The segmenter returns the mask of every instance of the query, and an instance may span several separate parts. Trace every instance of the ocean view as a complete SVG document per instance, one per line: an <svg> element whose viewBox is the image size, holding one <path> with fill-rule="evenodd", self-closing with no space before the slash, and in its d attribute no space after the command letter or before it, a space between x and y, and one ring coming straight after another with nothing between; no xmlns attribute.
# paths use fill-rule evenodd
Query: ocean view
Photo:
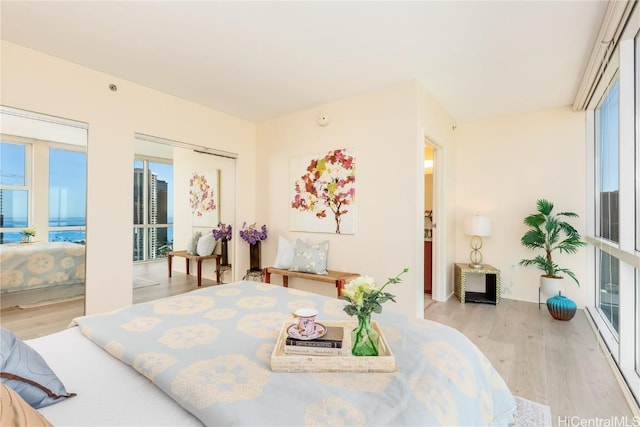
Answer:
<svg viewBox="0 0 640 427"><path fill-rule="evenodd" d="M1 233L0 243L16 243L21 241L23 237L21 230L28 227L28 222L26 218L14 218L3 220L3 227L10 228L17 228L20 230L13 232L5 232ZM65 241L79 243L84 243L86 240L86 230L62 230L58 231L50 231L47 241ZM49 227L84 227L87 220L83 217L73 217L69 218L49 218ZM167 230L167 242L173 242L173 227L169 226ZM42 240L36 233L36 240Z"/></svg>
<svg viewBox="0 0 640 427"><path fill-rule="evenodd" d="M3 227L10 228L16 228L19 230L1 233L2 237L0 243L17 243L21 241L23 237L21 231L27 227L28 222L26 218L12 218L3 220ZM50 230L49 233L48 241L53 242L64 242L85 243L87 236L85 230ZM72 217L70 218L49 218L49 227L84 227L87 220L83 217ZM167 242L173 242L173 226L167 227ZM42 240L36 233L36 240ZM173 221L173 217L168 220Z"/></svg>
<svg viewBox="0 0 640 427"><path fill-rule="evenodd" d="M13 232L2 232L1 243L16 243L21 241L23 237L20 231L28 226L28 222L26 218L5 218L3 221L3 227L10 228L19 228L20 230ZM50 231L47 241L65 241L77 243L84 243L86 239L86 234L85 230L62 230L58 231ZM86 221L84 217L71 217L69 218L49 218L49 227L85 227ZM36 240L45 240L37 234L36 233Z"/></svg>

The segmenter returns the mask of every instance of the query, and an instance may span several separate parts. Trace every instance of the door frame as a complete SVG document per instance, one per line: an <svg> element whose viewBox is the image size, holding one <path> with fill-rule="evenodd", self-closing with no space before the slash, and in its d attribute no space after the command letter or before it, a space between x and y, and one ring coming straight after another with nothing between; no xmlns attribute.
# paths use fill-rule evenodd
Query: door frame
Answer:
<svg viewBox="0 0 640 427"><path fill-rule="evenodd" d="M424 144L433 148L434 159L433 166L433 222L432 245L432 300L443 302L447 300L448 296L446 281L446 268L447 234L446 206L447 200L444 188L444 167L446 156L446 149L434 139L425 134L424 139ZM424 260L424 245L422 245L422 257ZM424 203L421 209L424 210ZM422 179L424 183L424 175Z"/></svg>

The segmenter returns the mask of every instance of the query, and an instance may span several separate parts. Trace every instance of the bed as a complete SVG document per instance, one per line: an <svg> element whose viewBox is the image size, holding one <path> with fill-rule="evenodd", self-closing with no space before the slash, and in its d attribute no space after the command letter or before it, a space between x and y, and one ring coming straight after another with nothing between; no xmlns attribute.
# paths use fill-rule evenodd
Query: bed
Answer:
<svg viewBox="0 0 640 427"><path fill-rule="evenodd" d="M395 355L397 368L393 373L281 373L270 370L270 354L279 331L294 309L312 306L320 311L318 321L351 319L342 311L345 301L262 283L243 281L198 290L104 314L77 318L75 326L62 332L28 341L45 359L70 391L78 396L41 409L41 413L56 426L128 425L153 426L234 425L238 426L339 425L508 425L513 419L517 404L503 380L480 351L465 337L456 330L432 321L413 319L387 309L376 317Z"/></svg>
<svg viewBox="0 0 640 427"><path fill-rule="evenodd" d="M84 292L85 268L85 245L68 242L35 242L33 243L0 244L0 291L2 308L31 304L36 304L50 300L56 300L81 296Z"/></svg>

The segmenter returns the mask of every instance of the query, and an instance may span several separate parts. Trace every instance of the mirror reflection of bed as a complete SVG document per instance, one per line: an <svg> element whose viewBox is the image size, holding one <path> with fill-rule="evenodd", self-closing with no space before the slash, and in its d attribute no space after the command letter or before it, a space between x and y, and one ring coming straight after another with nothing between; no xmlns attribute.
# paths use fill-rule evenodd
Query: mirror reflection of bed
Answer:
<svg viewBox="0 0 640 427"><path fill-rule="evenodd" d="M86 235L86 166L87 124L6 107L2 107L3 130L2 139L3 155L15 151L22 155L17 163L25 166L17 171L3 163L0 196L0 241L1 272L0 289L1 318L4 327L20 330L20 338L27 339L44 335L66 328L72 319L85 313L84 291ZM196 146L135 134L134 185L140 179L139 191L153 183L155 205L137 206L138 201L149 199L148 187L138 200L134 197L133 256L133 303L144 302L197 289L197 276L186 274L184 263L176 263L172 277L168 278L166 255L167 251L186 249L186 243L195 230L209 234L219 220L233 225L235 200L235 157ZM188 179L194 171L217 171L218 208L213 222L194 227L188 201L189 193ZM202 287L217 285L215 264L204 264L201 282ZM60 153L80 156L82 161L74 163L75 169L59 159ZM33 243L21 242L26 238L20 233L29 226L37 229ZM16 210L19 202L31 201L29 213ZM227 270L221 281L233 281L233 270ZM230 262L233 266L233 240L229 248ZM60 169L70 172L66 175L60 174Z"/></svg>
<svg viewBox="0 0 640 427"><path fill-rule="evenodd" d="M60 317L59 323L70 321L75 314L84 314L86 228L86 170L87 124L80 122L2 106L1 110L2 126L0 181L0 299L3 325L13 318L33 319L33 311L43 312L43 324L52 316ZM78 307L70 314L65 310L70 306Z"/></svg>

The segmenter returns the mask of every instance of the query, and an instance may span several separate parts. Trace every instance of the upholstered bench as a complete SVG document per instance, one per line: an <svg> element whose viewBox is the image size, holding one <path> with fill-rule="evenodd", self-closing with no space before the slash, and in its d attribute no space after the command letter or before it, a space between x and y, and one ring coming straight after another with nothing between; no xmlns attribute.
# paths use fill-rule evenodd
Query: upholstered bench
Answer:
<svg viewBox="0 0 640 427"><path fill-rule="evenodd" d="M359 274L329 270L327 275L316 274L293 271L271 267L266 267L264 270L265 283L271 283L271 274L281 275L283 278L283 286L288 288L288 278L290 277L335 284L337 291L337 295L341 296L344 285L353 279L359 276Z"/></svg>
<svg viewBox="0 0 640 427"><path fill-rule="evenodd" d="M175 256L180 257L184 257L186 261L186 274L189 275L190 273L190 260L196 261L197 265L197 286L200 287L201 286L202 264L203 260L211 259L215 259L216 265L216 277L217 283L220 283L220 271L219 264L221 257L221 255L214 254L206 256L193 255L189 254L185 249L180 251L172 251L167 253L168 269L168 276L172 278L172 258Z"/></svg>

